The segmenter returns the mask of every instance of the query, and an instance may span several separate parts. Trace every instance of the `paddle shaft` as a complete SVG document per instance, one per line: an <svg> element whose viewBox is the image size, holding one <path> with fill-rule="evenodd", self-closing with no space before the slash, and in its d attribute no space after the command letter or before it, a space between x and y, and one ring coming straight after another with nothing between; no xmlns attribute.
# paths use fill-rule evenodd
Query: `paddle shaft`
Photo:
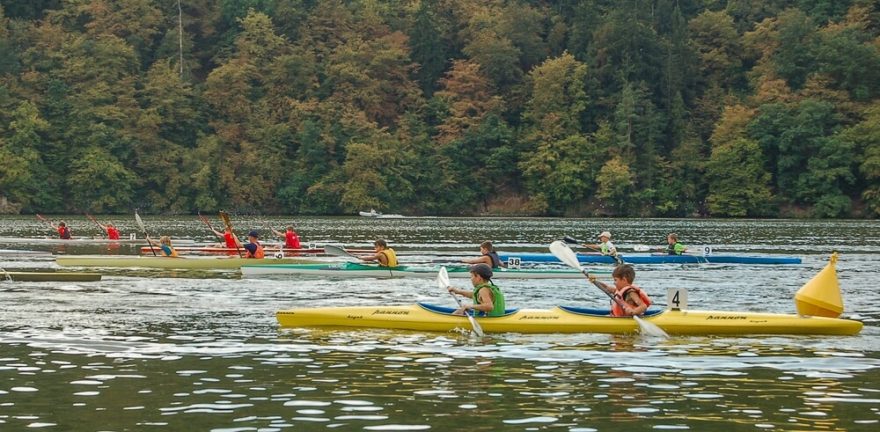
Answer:
<svg viewBox="0 0 880 432"><path fill-rule="evenodd" d="M158 256L154 248L151 240L147 233L144 223L139 215L136 210L135 215L136 222L141 230L150 247L150 249L154 256Z"/></svg>
<svg viewBox="0 0 880 432"><path fill-rule="evenodd" d="M92 221L96 226L98 226L101 231L106 233L106 232L103 226L92 216L88 214L86 214L86 217Z"/></svg>
<svg viewBox="0 0 880 432"><path fill-rule="evenodd" d="M481 327L477 322L475 318L465 310L461 301L454 292L448 291L449 287L449 279L447 270L445 266L442 266L438 274L438 284L441 289L446 289L454 299L457 304L469 321L475 334L479 337L483 337L484 333Z"/></svg>

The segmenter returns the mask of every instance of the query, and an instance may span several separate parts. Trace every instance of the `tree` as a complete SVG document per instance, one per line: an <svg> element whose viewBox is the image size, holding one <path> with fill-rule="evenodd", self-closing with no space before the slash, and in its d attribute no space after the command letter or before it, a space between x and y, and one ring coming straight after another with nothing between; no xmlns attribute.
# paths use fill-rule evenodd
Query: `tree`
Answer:
<svg viewBox="0 0 880 432"><path fill-rule="evenodd" d="M623 213L634 206L631 202L631 195L634 185L633 176L629 166L621 156L614 156L605 163L601 168L596 179L597 187L596 197L604 211L614 215Z"/></svg>
<svg viewBox="0 0 880 432"><path fill-rule="evenodd" d="M445 77L440 80L441 90L436 93L437 98L443 101L448 108L448 114L437 128L437 139L439 143L444 144L460 138L472 128L480 124L486 115L500 109L502 104L501 98L493 95L493 89L488 81L482 73L478 64L472 61L464 60L456 60Z"/></svg>
<svg viewBox="0 0 880 432"><path fill-rule="evenodd" d="M706 175L709 185L708 208L712 216L727 217L766 216L768 212L768 205L772 197L769 187L770 175L763 168L764 163L760 147L755 141L744 138L737 138L730 142L724 142L714 146L706 168Z"/></svg>

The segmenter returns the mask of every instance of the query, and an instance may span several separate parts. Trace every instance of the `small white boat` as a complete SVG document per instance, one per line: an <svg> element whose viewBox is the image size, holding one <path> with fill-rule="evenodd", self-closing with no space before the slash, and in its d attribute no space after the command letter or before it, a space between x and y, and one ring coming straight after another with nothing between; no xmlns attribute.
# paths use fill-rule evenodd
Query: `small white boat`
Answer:
<svg viewBox="0 0 880 432"><path fill-rule="evenodd" d="M361 211L360 210L359 215L365 217L378 217L382 216L382 213L380 212L375 211L374 209L370 209L370 211L368 212Z"/></svg>

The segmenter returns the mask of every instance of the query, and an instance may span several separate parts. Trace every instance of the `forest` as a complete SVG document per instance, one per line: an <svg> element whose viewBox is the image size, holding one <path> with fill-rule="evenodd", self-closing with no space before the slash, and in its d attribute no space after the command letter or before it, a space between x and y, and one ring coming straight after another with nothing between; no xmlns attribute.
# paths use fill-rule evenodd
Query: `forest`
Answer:
<svg viewBox="0 0 880 432"><path fill-rule="evenodd" d="M873 0L133 0L0 0L0 213L117 213L192 214L223 209L246 214L338 215L371 209L400 214L598 217L717 217L876 218L880 213L880 2Z"/></svg>

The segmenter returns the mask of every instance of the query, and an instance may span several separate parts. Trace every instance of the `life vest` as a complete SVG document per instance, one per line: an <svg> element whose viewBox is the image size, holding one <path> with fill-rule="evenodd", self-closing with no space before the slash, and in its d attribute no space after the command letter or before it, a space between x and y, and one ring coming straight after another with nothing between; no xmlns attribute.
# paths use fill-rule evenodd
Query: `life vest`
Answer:
<svg viewBox="0 0 880 432"><path fill-rule="evenodd" d="M285 248L301 249L301 245L300 240L296 232L292 231L288 231L285 235Z"/></svg>
<svg viewBox="0 0 880 432"><path fill-rule="evenodd" d="M177 251L173 247L163 244L159 246L165 256L167 257L171 257L175 258L179 256L178 255Z"/></svg>
<svg viewBox="0 0 880 432"><path fill-rule="evenodd" d="M71 234L69 228L65 226L63 227L59 226L57 230L61 239L71 239Z"/></svg>
<svg viewBox="0 0 880 432"><path fill-rule="evenodd" d="M107 231L108 239L113 240L119 240L120 236L119 232L116 228L112 227L108 227L106 231Z"/></svg>
<svg viewBox="0 0 880 432"><path fill-rule="evenodd" d="M485 282L475 286L473 293L473 304L480 304L479 297L479 293L481 289L486 288L490 289L492 295L493 309L487 313L481 311L478 313L482 316L503 316L505 312L505 301L504 296L499 287L489 282Z"/></svg>
<svg viewBox="0 0 880 432"><path fill-rule="evenodd" d="M609 241L600 244L600 250L602 255L613 255L616 251L613 244Z"/></svg>
<svg viewBox="0 0 880 432"><path fill-rule="evenodd" d="M669 255L682 255L683 252L685 248L681 243L677 242L671 245L668 245L666 250Z"/></svg>
<svg viewBox="0 0 880 432"><path fill-rule="evenodd" d="M228 232L226 232L225 234L224 232L224 237L226 245L227 248L236 249L237 245L234 237L233 237L232 233Z"/></svg>
<svg viewBox="0 0 880 432"><path fill-rule="evenodd" d="M486 254L485 255L490 257L492 263L491 266L494 269L498 268L503 267L503 264L497 252L493 251Z"/></svg>
<svg viewBox="0 0 880 432"><path fill-rule="evenodd" d="M265 254L263 246L258 242L254 242L256 243L252 243L256 246L256 249L252 252L246 248L245 249L247 252L245 258L256 258L261 259L265 257Z"/></svg>
<svg viewBox="0 0 880 432"><path fill-rule="evenodd" d="M652 303L650 299L644 291L636 285L628 285L618 290L614 293L614 297L620 300L630 306L636 306L626 301L626 297L631 290L635 290L645 305L649 307ZM617 317L623 317L630 316L623 309L617 301L611 301L611 315Z"/></svg>
<svg viewBox="0 0 880 432"><path fill-rule="evenodd" d="M387 248L379 252L379 254L384 254L388 262L384 265L380 263L381 266L392 267L397 267L399 264L396 255L395 251L391 248Z"/></svg>

